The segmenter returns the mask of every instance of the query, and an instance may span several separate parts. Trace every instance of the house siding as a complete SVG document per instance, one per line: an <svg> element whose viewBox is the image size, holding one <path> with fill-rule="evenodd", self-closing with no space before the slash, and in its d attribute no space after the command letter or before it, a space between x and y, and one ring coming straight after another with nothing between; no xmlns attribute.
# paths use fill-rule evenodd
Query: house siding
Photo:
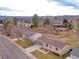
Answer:
<svg viewBox="0 0 79 59"><path fill-rule="evenodd" d="M54 52L60 55L61 56L68 52L70 49L70 48L67 44L65 47L61 49L56 47L50 45L46 46L46 44L42 44L42 46L46 49L52 51L50 52ZM57 48L58 50L55 49ZM50 47L51 47L51 48L50 49Z"/></svg>
<svg viewBox="0 0 79 59"><path fill-rule="evenodd" d="M77 57L73 55L69 56L73 59L79 59L79 57Z"/></svg>
<svg viewBox="0 0 79 59"><path fill-rule="evenodd" d="M69 45L67 45L62 49L59 51L62 52L62 55L66 54L71 48Z"/></svg>

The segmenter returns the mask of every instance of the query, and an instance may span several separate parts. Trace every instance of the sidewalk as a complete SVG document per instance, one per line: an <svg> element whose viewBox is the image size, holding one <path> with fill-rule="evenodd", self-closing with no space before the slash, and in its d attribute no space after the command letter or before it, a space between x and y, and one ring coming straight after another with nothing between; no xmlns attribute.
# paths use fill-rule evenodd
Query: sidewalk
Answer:
<svg viewBox="0 0 79 59"><path fill-rule="evenodd" d="M25 51L31 52L37 50L41 47L39 44L37 44L35 45L25 49Z"/></svg>
<svg viewBox="0 0 79 59"><path fill-rule="evenodd" d="M14 39L11 40L13 41L17 41L18 39L18 38L14 38ZM24 40L21 38L20 37L19 40Z"/></svg>
<svg viewBox="0 0 79 59"><path fill-rule="evenodd" d="M25 49L25 53L29 56L32 58L30 59L38 59L30 53L33 51L38 50L41 46L37 44L35 45Z"/></svg>

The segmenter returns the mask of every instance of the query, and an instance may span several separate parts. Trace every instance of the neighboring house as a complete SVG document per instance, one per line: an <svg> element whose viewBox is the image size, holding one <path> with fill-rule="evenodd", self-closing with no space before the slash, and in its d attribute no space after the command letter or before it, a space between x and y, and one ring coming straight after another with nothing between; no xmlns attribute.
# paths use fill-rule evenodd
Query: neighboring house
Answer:
<svg viewBox="0 0 79 59"><path fill-rule="evenodd" d="M55 24L53 25L54 29L54 30L58 31L62 31L60 32L64 31L68 31L70 29L61 24Z"/></svg>
<svg viewBox="0 0 79 59"><path fill-rule="evenodd" d="M70 58L75 59L79 59L79 48L76 48L72 49L72 50L70 54ZM70 59L68 57L65 59Z"/></svg>
<svg viewBox="0 0 79 59"><path fill-rule="evenodd" d="M28 27L32 26L32 24L30 23L25 23L25 26Z"/></svg>
<svg viewBox="0 0 79 59"><path fill-rule="evenodd" d="M0 24L0 33L2 33L4 29L3 24Z"/></svg>
<svg viewBox="0 0 79 59"><path fill-rule="evenodd" d="M30 39L33 41L37 41L41 36L42 38L42 34L40 33L35 33L34 35L30 36Z"/></svg>
<svg viewBox="0 0 79 59"><path fill-rule="evenodd" d="M46 49L46 51L49 51L54 52L60 55L61 56L65 54L69 51L70 51L71 47L67 44L64 42L59 41L51 39L46 39L40 38L38 41L38 42L42 47Z"/></svg>
<svg viewBox="0 0 79 59"><path fill-rule="evenodd" d="M73 30L77 31L79 28L79 20L77 19L73 20L72 19Z"/></svg>
<svg viewBox="0 0 79 59"><path fill-rule="evenodd" d="M22 38L29 39L31 39L29 38L35 34L36 33L30 30L23 30L21 31L22 35Z"/></svg>
<svg viewBox="0 0 79 59"><path fill-rule="evenodd" d="M18 29L18 30L20 33L22 38L28 39L34 41L35 41L42 36L40 33L34 32L32 30L28 29Z"/></svg>
<svg viewBox="0 0 79 59"><path fill-rule="evenodd" d="M33 24L28 22L26 22L28 23L18 21L17 24L17 26L24 26L29 27Z"/></svg>
<svg viewBox="0 0 79 59"><path fill-rule="evenodd" d="M11 29L10 33L9 33L11 38L17 38L18 34L17 33L18 31L16 30L18 30L14 25Z"/></svg>
<svg viewBox="0 0 79 59"><path fill-rule="evenodd" d="M37 41L42 35L42 34L35 32L34 32L30 30L25 30L27 31L22 31L22 37L26 39L28 39L32 41ZM23 34L23 32L24 32L24 33Z"/></svg>

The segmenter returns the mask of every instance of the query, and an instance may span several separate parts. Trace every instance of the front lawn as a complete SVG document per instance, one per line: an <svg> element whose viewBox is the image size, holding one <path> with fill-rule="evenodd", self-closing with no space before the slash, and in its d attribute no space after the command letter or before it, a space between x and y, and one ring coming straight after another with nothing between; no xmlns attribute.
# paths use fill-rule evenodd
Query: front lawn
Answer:
<svg viewBox="0 0 79 59"><path fill-rule="evenodd" d="M33 51L32 54L39 59L65 59L66 58L68 54L64 56L60 56L55 54L51 52L50 52L47 54L45 54L41 52L36 50L37 51Z"/></svg>
<svg viewBox="0 0 79 59"><path fill-rule="evenodd" d="M15 41L15 42L24 48L30 47L31 46L35 44L35 43L29 40L19 40Z"/></svg>
<svg viewBox="0 0 79 59"><path fill-rule="evenodd" d="M65 38L69 39L67 40L67 44L68 42L72 47L73 48L79 47L79 45L76 43L79 42L79 40L78 36L74 33L71 32L70 35L66 36Z"/></svg>

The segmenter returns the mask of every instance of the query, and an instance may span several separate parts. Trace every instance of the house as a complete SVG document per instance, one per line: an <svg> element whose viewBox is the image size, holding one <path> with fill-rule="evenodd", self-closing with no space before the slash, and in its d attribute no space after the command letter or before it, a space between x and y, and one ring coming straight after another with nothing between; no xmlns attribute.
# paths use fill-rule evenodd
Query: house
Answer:
<svg viewBox="0 0 79 59"><path fill-rule="evenodd" d="M70 54L70 58L75 59L79 59L79 48L76 48L72 49L72 50ZM65 58L68 59L68 58L69 57Z"/></svg>
<svg viewBox="0 0 79 59"><path fill-rule="evenodd" d="M35 32L30 29L26 29L20 28L12 27L10 33L10 37L12 38L16 38L20 37L18 38L28 39L34 41L35 41L42 36L40 33Z"/></svg>
<svg viewBox="0 0 79 59"><path fill-rule="evenodd" d="M29 39L31 39L29 38L35 34L36 33L29 29L19 29L19 30L21 34L22 38Z"/></svg>
<svg viewBox="0 0 79 59"><path fill-rule="evenodd" d="M41 34L33 31L29 29L18 29L18 30L20 33L22 38L27 39L34 41L35 41L42 36Z"/></svg>
<svg viewBox="0 0 79 59"><path fill-rule="evenodd" d="M39 39L42 35L41 33L34 32L31 30L25 30L21 31L22 33L22 38L24 38L28 39L32 41L35 41Z"/></svg>
<svg viewBox="0 0 79 59"><path fill-rule="evenodd" d="M70 28L63 26L65 25L59 24L54 24L53 26L55 31L61 31L62 32L70 30L68 29Z"/></svg>
<svg viewBox="0 0 79 59"><path fill-rule="evenodd" d="M72 19L73 31L78 31L79 25L79 20L77 19L73 20Z"/></svg>
<svg viewBox="0 0 79 59"><path fill-rule="evenodd" d="M70 51L71 48L67 43L59 41L55 39L48 39L40 38L38 41L39 44L45 49L46 49L47 52L48 50L52 52L54 52L60 55L61 56L65 54L69 51Z"/></svg>
<svg viewBox="0 0 79 59"><path fill-rule="evenodd" d="M21 21L23 22L19 21L17 22L17 26L24 26L29 27L33 24L31 22L27 22Z"/></svg>
<svg viewBox="0 0 79 59"><path fill-rule="evenodd" d="M34 35L30 36L30 38L32 41L36 41L43 35L40 33L35 33Z"/></svg>

